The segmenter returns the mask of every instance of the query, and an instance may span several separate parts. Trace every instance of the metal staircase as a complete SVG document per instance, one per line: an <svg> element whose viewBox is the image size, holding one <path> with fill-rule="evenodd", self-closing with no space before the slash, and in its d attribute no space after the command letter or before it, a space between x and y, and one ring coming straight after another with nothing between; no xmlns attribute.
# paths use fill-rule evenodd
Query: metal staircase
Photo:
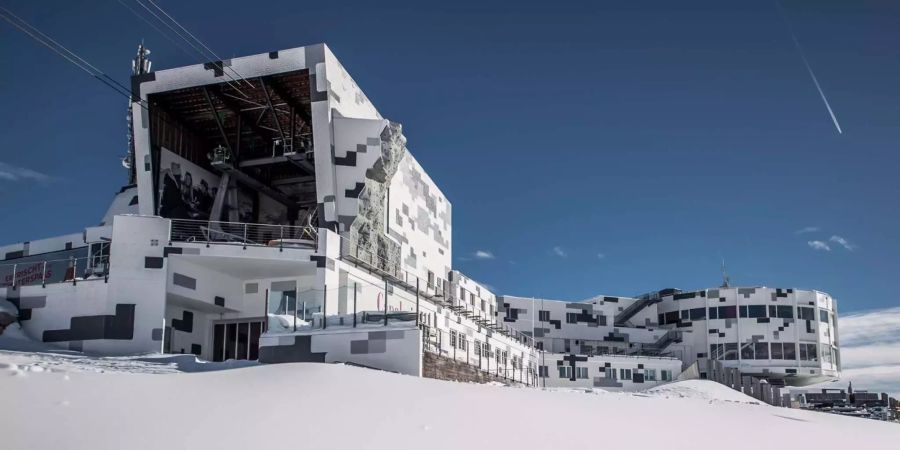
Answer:
<svg viewBox="0 0 900 450"><path fill-rule="evenodd" d="M614 325L617 326L626 326L630 325L629 320L642 310L650 305L661 302L659 298L641 298L626 308L620 313L615 316Z"/></svg>

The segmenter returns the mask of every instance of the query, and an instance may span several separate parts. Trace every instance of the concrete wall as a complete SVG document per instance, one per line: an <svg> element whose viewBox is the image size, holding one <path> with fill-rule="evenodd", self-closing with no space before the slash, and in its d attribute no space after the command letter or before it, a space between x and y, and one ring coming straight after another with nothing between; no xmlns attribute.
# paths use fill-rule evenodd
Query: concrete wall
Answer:
<svg viewBox="0 0 900 450"><path fill-rule="evenodd" d="M321 330L313 332L293 333L274 335L264 335L260 342L260 363L310 362L331 363L347 363L414 376L422 376L422 341L420 329L412 328L394 328L385 328Z"/></svg>

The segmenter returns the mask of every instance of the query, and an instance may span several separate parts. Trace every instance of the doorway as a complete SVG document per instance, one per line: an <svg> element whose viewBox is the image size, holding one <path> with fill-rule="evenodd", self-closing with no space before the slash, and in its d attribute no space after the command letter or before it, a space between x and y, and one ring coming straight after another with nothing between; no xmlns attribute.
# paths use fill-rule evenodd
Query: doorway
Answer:
<svg viewBox="0 0 900 450"><path fill-rule="evenodd" d="M263 319L240 319L219 322L215 323L213 329L213 362L219 362L229 360L258 360L259 339L263 329Z"/></svg>

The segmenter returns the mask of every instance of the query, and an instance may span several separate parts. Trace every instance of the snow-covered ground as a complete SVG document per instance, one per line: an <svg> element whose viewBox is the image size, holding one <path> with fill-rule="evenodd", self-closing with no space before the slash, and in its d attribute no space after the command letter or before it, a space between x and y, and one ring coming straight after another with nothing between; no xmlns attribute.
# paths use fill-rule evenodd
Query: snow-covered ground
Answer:
<svg viewBox="0 0 900 450"><path fill-rule="evenodd" d="M613 448L717 449L802 448L837 449L895 449L900 437L900 425L761 405L753 399L712 382L695 380L670 384L635 394L569 390L554 391L456 383L418 378L341 365L317 364L252 365L247 367L197 362L191 356L165 357L96 358L82 355L0 351L0 449L221 449L230 448L424 449L492 448L496 449ZM0 349L12 346L7 336L0 338Z"/></svg>

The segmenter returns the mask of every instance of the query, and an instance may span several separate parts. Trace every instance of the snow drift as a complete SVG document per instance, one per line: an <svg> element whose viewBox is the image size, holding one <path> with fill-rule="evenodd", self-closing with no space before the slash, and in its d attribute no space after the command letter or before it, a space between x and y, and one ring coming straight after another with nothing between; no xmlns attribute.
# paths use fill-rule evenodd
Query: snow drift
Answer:
<svg viewBox="0 0 900 450"><path fill-rule="evenodd" d="M489 448L503 449L558 448L654 448L677 449L841 448L894 449L900 436L900 425L755 404L755 400L708 381L675 382L640 394L565 392L445 382L340 365L316 364L265 365L200 373L152 374L151 366L171 367L171 359L118 358L125 370L113 367L103 373L89 369L112 358L90 358L65 364L52 364L54 356L0 352L0 396L3 400L0 425L3 449L48 448L92 449L227 448L428 449Z"/></svg>

